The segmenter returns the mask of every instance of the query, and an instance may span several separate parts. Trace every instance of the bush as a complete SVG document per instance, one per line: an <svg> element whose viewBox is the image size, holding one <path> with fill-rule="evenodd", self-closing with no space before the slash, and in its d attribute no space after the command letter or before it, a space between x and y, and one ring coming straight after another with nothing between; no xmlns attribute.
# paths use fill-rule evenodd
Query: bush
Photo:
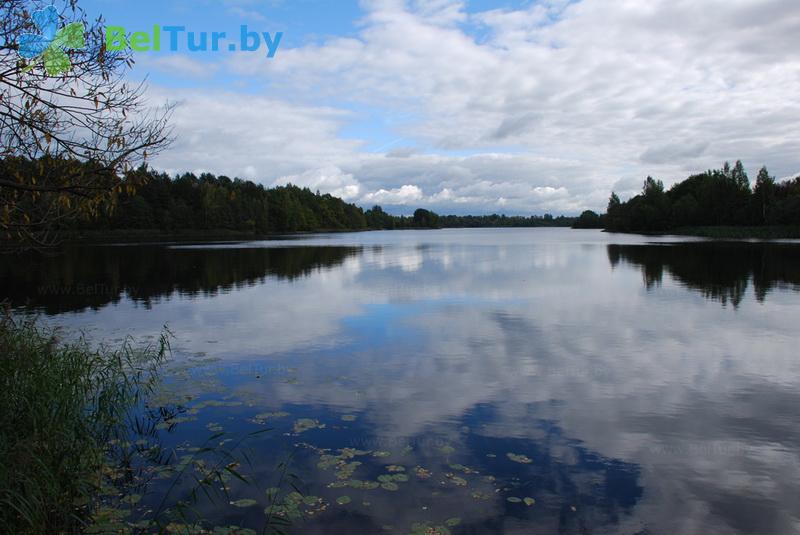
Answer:
<svg viewBox="0 0 800 535"><path fill-rule="evenodd" d="M6 533L79 533L91 511L92 497L102 480L102 474L107 465L107 448L117 439L123 438L127 430L127 419L142 395L153 388L158 365L166 358L168 339L163 335L158 347L135 348L129 340L117 352L101 347L93 350L84 338L71 342L61 341L57 332L29 319L15 319L7 313L0 320L0 451L0 522Z"/></svg>

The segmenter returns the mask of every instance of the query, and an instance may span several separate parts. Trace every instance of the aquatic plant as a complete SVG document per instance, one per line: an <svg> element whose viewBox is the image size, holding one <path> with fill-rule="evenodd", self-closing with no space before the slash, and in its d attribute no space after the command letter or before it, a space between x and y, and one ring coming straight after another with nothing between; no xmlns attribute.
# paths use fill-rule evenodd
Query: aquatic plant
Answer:
<svg viewBox="0 0 800 535"><path fill-rule="evenodd" d="M169 349L168 334L162 335L157 344L138 348L129 338L116 350L100 347L94 348L82 337L73 341L63 341L58 331L42 326L33 319L17 319L6 313L0 320L0 442L0 523L8 533L76 533L82 531L91 512L96 506L95 497L110 469L109 453L126 435L132 409L155 386L158 366L166 359Z"/></svg>

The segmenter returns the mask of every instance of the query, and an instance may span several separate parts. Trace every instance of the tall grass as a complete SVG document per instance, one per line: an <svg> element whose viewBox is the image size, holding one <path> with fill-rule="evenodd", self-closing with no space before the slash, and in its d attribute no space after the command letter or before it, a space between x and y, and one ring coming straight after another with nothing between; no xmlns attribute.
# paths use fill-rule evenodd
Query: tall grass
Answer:
<svg viewBox="0 0 800 535"><path fill-rule="evenodd" d="M124 437L130 413L155 384L157 368L165 359L169 349L167 336L162 336L158 344L140 349L129 340L118 349L94 348L83 338L73 341L62 340L57 332L28 319L16 319L5 313L0 319L0 524L6 533L77 533L83 530L92 505L93 497L102 482L110 445Z"/></svg>

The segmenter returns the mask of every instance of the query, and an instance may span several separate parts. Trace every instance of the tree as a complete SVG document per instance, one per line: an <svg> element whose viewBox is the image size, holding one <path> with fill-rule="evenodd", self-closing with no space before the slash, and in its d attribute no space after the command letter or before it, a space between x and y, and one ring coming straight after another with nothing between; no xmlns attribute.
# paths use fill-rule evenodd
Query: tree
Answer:
<svg viewBox="0 0 800 535"><path fill-rule="evenodd" d="M607 207L607 211L605 219L605 225L608 230L623 230L623 223L622 204L618 195L612 191Z"/></svg>
<svg viewBox="0 0 800 535"><path fill-rule="evenodd" d="M770 175L765 165L760 170L757 177L754 192L754 198L758 213L758 218L760 223L766 224L770 223L775 201L775 178Z"/></svg>
<svg viewBox="0 0 800 535"><path fill-rule="evenodd" d="M698 203L693 195L690 193L679 198L672 206L672 222L674 226L679 227L696 225L698 221L700 210Z"/></svg>
<svg viewBox="0 0 800 535"><path fill-rule="evenodd" d="M645 197L651 197L660 195L664 193L664 185L662 181L653 179L651 176L648 176L645 181L643 187L643 192L642 192Z"/></svg>
<svg viewBox="0 0 800 535"><path fill-rule="evenodd" d="M573 226L573 228L580 229L599 229L604 227L604 218L593 211L589 210L585 210L579 217Z"/></svg>
<svg viewBox="0 0 800 535"><path fill-rule="evenodd" d="M152 111L144 100L144 85L128 85L124 75L133 63L131 51L109 52L106 48L102 18L90 23L86 14L77 5L77 0L68 0L60 11L45 0L4 0L0 5L0 159L4 160L0 184L0 229L7 237L37 244L49 244L48 232L69 218L94 216L102 206L112 204L118 193L135 188L139 184L125 180L121 172L134 167L168 146L171 140L169 121L171 105ZM24 162L44 161L43 165L29 165Z"/></svg>
<svg viewBox="0 0 800 535"><path fill-rule="evenodd" d="M709 171L691 176L681 182L675 183L666 193L661 182L648 177L644 183L642 192L624 203L612 192L605 219L605 227L611 230L632 231L660 231L683 226L739 226L755 224L782 225L800 225L800 177L777 183L764 166L759 172L755 187L751 189L747 174L741 161L737 161L733 168L727 163L722 169Z"/></svg>
<svg viewBox="0 0 800 535"><path fill-rule="evenodd" d="M731 178L733 182L736 186L738 190L743 191L750 191L750 185L748 176L741 161L737 160L733 169L731 172Z"/></svg>
<svg viewBox="0 0 800 535"><path fill-rule="evenodd" d="M393 229L395 225L394 218L383 210L381 206L375 205L371 209L366 211L365 215L366 221L366 226L373 229Z"/></svg>
<svg viewBox="0 0 800 535"><path fill-rule="evenodd" d="M437 228L439 225L439 216L433 212L423 209L417 209L413 215L414 226L422 228Z"/></svg>
<svg viewBox="0 0 800 535"><path fill-rule="evenodd" d="M609 199L607 210L610 212L620 207L621 202L619 197L613 190Z"/></svg>

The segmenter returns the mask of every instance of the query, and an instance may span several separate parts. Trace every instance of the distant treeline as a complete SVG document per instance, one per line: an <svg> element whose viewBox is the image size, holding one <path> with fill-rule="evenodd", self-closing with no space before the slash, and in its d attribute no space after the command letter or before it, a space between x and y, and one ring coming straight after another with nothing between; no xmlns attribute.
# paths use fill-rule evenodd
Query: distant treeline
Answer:
<svg viewBox="0 0 800 535"><path fill-rule="evenodd" d="M386 213L379 205L367 210L336 197L291 185L270 188L248 181L205 173L198 175L187 173L174 177L142 167L126 174L123 188L115 195L113 204L79 217L61 221L59 225L60 230L99 231L132 230L167 232L194 231L228 231L257 234L305 231L319 231L464 227L518 227L571 226L576 219L549 215L528 217L495 215L483 216L440 216L429 210L417 209L412 216L396 216ZM33 162L18 158L0 159L0 177L12 178L19 173L41 173L42 161ZM31 213L36 211L36 206L29 206ZM87 167L86 173L94 171Z"/></svg>
<svg viewBox="0 0 800 535"><path fill-rule="evenodd" d="M413 217L409 218L387 214L379 205L365 212L368 227L378 229L415 228L423 227L432 228L462 228L525 227L570 227L576 222L576 218L561 216L555 217L550 214L546 214L542 216L511 216L495 214L479 216L469 215L462 216L452 215L441 216L427 210L421 209L416 210Z"/></svg>
<svg viewBox="0 0 800 535"><path fill-rule="evenodd" d="M645 180L642 193L623 203L614 192L610 197L606 214L601 215L590 211L584 212L575 223L575 228L603 228L614 231L631 231L658 232L681 228L715 226L747 227L800 225L800 177L777 183L764 166L759 172L753 188L740 160L732 168L727 162L721 170L711 170L690 177L666 190L662 182L649 177Z"/></svg>

